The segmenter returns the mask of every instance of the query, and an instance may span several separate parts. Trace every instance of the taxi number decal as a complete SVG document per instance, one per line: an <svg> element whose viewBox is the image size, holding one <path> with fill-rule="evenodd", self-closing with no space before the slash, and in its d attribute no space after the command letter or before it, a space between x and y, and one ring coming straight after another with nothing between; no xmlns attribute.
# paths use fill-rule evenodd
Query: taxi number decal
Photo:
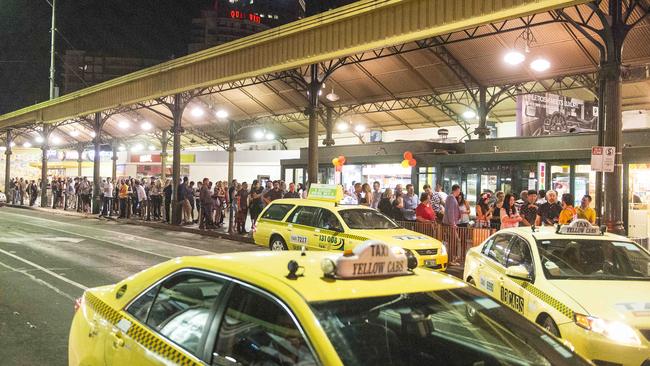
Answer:
<svg viewBox="0 0 650 366"><path fill-rule="evenodd" d="M501 301L521 313L523 313L524 307L524 299L520 296L509 290L501 286Z"/></svg>
<svg viewBox="0 0 650 366"><path fill-rule="evenodd" d="M290 242L293 244L301 244L306 245L307 243L307 237L305 236L292 234L290 237Z"/></svg>
<svg viewBox="0 0 650 366"><path fill-rule="evenodd" d="M491 281L486 279L485 277L481 276L480 279L480 286L486 289L490 292L494 292L494 283Z"/></svg>
<svg viewBox="0 0 650 366"><path fill-rule="evenodd" d="M332 248L335 249L341 249L343 248L345 243L345 239L340 237L324 235L320 234L319 237L319 242L322 243L318 245L322 248L324 248L327 246L324 244L332 244Z"/></svg>

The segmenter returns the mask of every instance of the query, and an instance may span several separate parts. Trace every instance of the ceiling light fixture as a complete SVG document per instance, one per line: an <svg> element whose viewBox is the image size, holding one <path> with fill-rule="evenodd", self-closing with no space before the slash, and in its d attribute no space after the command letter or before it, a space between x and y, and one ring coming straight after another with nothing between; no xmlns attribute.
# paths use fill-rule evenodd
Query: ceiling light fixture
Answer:
<svg viewBox="0 0 650 366"><path fill-rule="evenodd" d="M24 148L31 148L32 146L32 144L31 143L27 141L28 142L24 142L23 145Z"/></svg>
<svg viewBox="0 0 650 366"><path fill-rule="evenodd" d="M543 72L549 69L551 65L549 61L545 59L540 57L532 61L530 65L531 69L532 69L537 72Z"/></svg>
<svg viewBox="0 0 650 366"><path fill-rule="evenodd" d="M336 126L338 131L340 132L344 132L348 130L349 128L349 123L345 122L341 121L343 122L339 122Z"/></svg>
<svg viewBox="0 0 650 366"><path fill-rule="evenodd" d="M264 131L260 130L256 130L253 135L255 139L259 140L263 139L265 135Z"/></svg>
<svg viewBox="0 0 650 366"><path fill-rule="evenodd" d="M198 107L194 107L191 111L191 115L196 118L202 117L205 113L202 107L196 106Z"/></svg>
<svg viewBox="0 0 650 366"><path fill-rule="evenodd" d="M142 130L147 131L151 130L153 126L152 125L151 123L147 121L143 121L140 126Z"/></svg>
<svg viewBox="0 0 650 366"><path fill-rule="evenodd" d="M126 150L126 147L124 145L120 145L118 149L118 150L122 152Z"/></svg>
<svg viewBox="0 0 650 366"><path fill-rule="evenodd" d="M503 59L506 63L510 65L515 66L523 62L526 58L524 54L516 50L511 50L510 52L506 53Z"/></svg>
<svg viewBox="0 0 650 366"><path fill-rule="evenodd" d="M10 147L15 147L16 146L15 142L11 142L10 145Z"/></svg>
<svg viewBox="0 0 650 366"><path fill-rule="evenodd" d="M142 150L144 149L142 148L144 148L142 144L139 143L135 145L131 148L132 153L133 152L138 152Z"/></svg>
<svg viewBox="0 0 650 366"><path fill-rule="evenodd" d="M92 131L91 130L90 135L93 139L94 138L96 137L96 132Z"/></svg>
<svg viewBox="0 0 650 366"><path fill-rule="evenodd" d="M215 114L217 118L221 119L225 119L229 117L229 113L226 110L220 109Z"/></svg>
<svg viewBox="0 0 650 366"><path fill-rule="evenodd" d="M267 140L271 140L275 139L275 135L271 132L267 132L265 135L265 137Z"/></svg>
<svg viewBox="0 0 650 366"><path fill-rule="evenodd" d="M367 128L363 125L359 124L354 127L356 128L354 128L357 133L363 133L366 129Z"/></svg>
<svg viewBox="0 0 650 366"><path fill-rule="evenodd" d="M118 123L118 127L123 130L129 129L130 125L129 121L125 120L120 120Z"/></svg>
<svg viewBox="0 0 650 366"><path fill-rule="evenodd" d="M81 133L77 130L74 130L70 132L70 136L74 137L78 137L80 134Z"/></svg>
<svg viewBox="0 0 650 366"><path fill-rule="evenodd" d="M472 119L476 117L476 115L475 111L471 110L466 110L466 111L462 113L463 118L468 119Z"/></svg>
<svg viewBox="0 0 650 366"><path fill-rule="evenodd" d="M156 147L152 145L151 144L148 148L149 151L155 151L156 149Z"/></svg>
<svg viewBox="0 0 650 366"><path fill-rule="evenodd" d="M339 100L341 98L336 94L335 93L333 88L331 92L332 93L330 93L326 95L326 99L332 102L335 102Z"/></svg>
<svg viewBox="0 0 650 366"><path fill-rule="evenodd" d="M35 138L35 142L39 144L43 143L44 142L44 138L40 135L37 135Z"/></svg>
<svg viewBox="0 0 650 366"><path fill-rule="evenodd" d="M53 145L57 145L61 143L61 138L57 136L55 136L51 138L51 142Z"/></svg>

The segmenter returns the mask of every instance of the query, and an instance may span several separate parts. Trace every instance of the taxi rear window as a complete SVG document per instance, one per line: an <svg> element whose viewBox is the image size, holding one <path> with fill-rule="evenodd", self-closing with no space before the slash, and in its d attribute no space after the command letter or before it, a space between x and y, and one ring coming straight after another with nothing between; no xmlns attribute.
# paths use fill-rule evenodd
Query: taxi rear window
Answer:
<svg viewBox="0 0 650 366"><path fill-rule="evenodd" d="M261 218L272 220L281 221L286 215L295 205L289 204L271 204L265 212Z"/></svg>

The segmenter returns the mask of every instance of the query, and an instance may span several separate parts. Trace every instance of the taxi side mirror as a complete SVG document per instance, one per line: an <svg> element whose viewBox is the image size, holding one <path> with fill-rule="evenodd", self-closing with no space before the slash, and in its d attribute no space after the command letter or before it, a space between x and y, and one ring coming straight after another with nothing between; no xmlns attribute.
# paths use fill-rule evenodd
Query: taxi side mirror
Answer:
<svg viewBox="0 0 650 366"><path fill-rule="evenodd" d="M509 277L520 279L527 280L527 281L531 279L530 273L526 267L522 265L514 265L516 266L511 266L507 268L505 273Z"/></svg>

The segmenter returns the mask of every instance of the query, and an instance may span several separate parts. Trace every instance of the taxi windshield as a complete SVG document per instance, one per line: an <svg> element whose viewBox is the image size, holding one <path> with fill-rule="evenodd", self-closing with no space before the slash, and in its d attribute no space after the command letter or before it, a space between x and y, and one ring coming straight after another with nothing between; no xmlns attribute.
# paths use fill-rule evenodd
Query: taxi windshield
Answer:
<svg viewBox="0 0 650 366"><path fill-rule="evenodd" d="M650 280L650 255L634 242L588 239L566 239L536 240L544 274L549 279L613 280Z"/></svg>
<svg viewBox="0 0 650 366"><path fill-rule="evenodd" d="M584 361L572 353L551 336L513 311L471 288L458 289L346 300L320 302L312 303L311 306L340 358L345 365L460 365L587 365Z"/></svg>
<svg viewBox="0 0 650 366"><path fill-rule="evenodd" d="M392 220L375 210L369 209L347 209L339 211L339 213L346 224L351 229L395 229L400 227L392 221Z"/></svg>

